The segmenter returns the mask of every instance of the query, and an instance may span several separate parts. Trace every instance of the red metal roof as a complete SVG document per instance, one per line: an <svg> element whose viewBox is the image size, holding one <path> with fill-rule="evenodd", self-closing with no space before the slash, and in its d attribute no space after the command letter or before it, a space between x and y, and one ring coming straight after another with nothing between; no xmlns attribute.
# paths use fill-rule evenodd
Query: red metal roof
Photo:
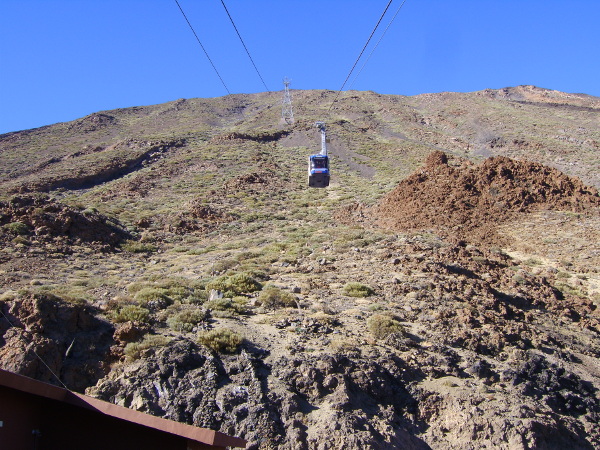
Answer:
<svg viewBox="0 0 600 450"><path fill-rule="evenodd" d="M222 447L240 447L245 448L247 441L243 439L230 436L220 432L185 424L154 416L120 406L62 388L4 370L0 368L0 385L38 396L67 403L75 406L93 410L106 415L175 435L204 444Z"/></svg>

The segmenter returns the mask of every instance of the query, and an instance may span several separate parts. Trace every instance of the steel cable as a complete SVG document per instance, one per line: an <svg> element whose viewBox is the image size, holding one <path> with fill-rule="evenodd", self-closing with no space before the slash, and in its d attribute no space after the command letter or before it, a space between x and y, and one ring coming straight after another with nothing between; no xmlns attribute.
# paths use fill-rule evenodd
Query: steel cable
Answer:
<svg viewBox="0 0 600 450"><path fill-rule="evenodd" d="M407 0L403 0L401 4L396 12L383 32L380 38L377 42L373 48L365 61L349 86L348 90L350 90L362 72L364 68L369 61L371 57L388 30L398 14L404 5Z"/></svg>
<svg viewBox="0 0 600 450"><path fill-rule="evenodd" d="M251 56L249 51L244 42L226 6L224 2L224 0L220 0L234 28L247 54L259 77L264 86L267 91L267 92L271 92L264 81L255 63Z"/></svg>
<svg viewBox="0 0 600 450"><path fill-rule="evenodd" d="M215 66L203 45L202 44L199 38L190 22L178 1L179 0L175 0L175 4L176 3L185 19L197 40L199 44L207 58L214 70L221 82L225 88L228 94L231 94L227 86Z"/></svg>
<svg viewBox="0 0 600 450"><path fill-rule="evenodd" d="M344 88L347 82L363 54L373 36L386 13L393 0L390 0L387 5L380 17L372 32L356 60L344 82L333 101L329 109L330 111L337 100L340 94Z"/></svg>

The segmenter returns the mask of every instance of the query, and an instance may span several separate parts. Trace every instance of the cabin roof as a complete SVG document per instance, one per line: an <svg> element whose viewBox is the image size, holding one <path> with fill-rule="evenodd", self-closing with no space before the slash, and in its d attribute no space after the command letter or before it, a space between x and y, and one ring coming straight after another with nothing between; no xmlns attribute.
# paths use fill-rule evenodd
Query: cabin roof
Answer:
<svg viewBox="0 0 600 450"><path fill-rule="evenodd" d="M177 422L147 414L81 394L24 376L0 369L0 385L37 396L54 400L95 411L102 414L175 435L204 444L222 447L246 447L246 440L230 436L220 432Z"/></svg>

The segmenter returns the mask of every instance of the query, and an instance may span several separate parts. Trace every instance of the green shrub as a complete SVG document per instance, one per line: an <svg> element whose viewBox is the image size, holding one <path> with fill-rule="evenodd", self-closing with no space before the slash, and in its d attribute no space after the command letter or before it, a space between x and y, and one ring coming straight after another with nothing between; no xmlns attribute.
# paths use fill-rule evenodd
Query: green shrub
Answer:
<svg viewBox="0 0 600 450"><path fill-rule="evenodd" d="M263 307L269 309L274 309L282 307L294 307L297 305L295 297L290 293L279 288L274 286L267 286L261 291L259 295L258 300Z"/></svg>
<svg viewBox="0 0 600 450"><path fill-rule="evenodd" d="M167 323L169 327L176 331L180 331L191 332L196 325L206 319L206 312L200 309L184 309L175 314L167 319Z"/></svg>
<svg viewBox="0 0 600 450"><path fill-rule="evenodd" d="M111 313L112 320L116 323L120 323L130 321L145 322L146 324L149 320L150 314L149 310L140 306L134 305L126 305L116 310Z"/></svg>
<svg viewBox="0 0 600 450"><path fill-rule="evenodd" d="M213 311L213 315L216 317L230 317L241 314L247 313L247 300L243 297L234 297L233 299L227 298L214 299L204 303L204 307Z"/></svg>
<svg viewBox="0 0 600 450"><path fill-rule="evenodd" d="M586 298L588 293L584 290L574 287L567 283L563 282L558 282L553 286L560 291L565 295L569 295L576 296L582 298Z"/></svg>
<svg viewBox="0 0 600 450"><path fill-rule="evenodd" d="M129 343L125 346L124 351L125 356L130 360L134 360L139 359L143 352L147 350L161 347L165 346L169 343L170 339L165 336L159 335L146 335L141 342L135 342Z"/></svg>
<svg viewBox="0 0 600 450"><path fill-rule="evenodd" d="M343 290L343 294L348 296L355 297L367 297L372 295L375 293L373 289L366 285L356 282L349 282L344 286Z"/></svg>
<svg viewBox="0 0 600 450"><path fill-rule="evenodd" d="M248 274L244 273L240 273L232 276L229 278L230 289L237 294L248 293L254 292L260 290L263 285Z"/></svg>
<svg viewBox="0 0 600 450"><path fill-rule="evenodd" d="M368 306L369 311L371 311L373 312L385 310L386 308L385 306L379 303L375 303Z"/></svg>
<svg viewBox="0 0 600 450"><path fill-rule="evenodd" d="M18 235L25 235L29 233L30 231L30 227L25 224L21 222L13 222L3 226L3 229L13 234Z"/></svg>
<svg viewBox="0 0 600 450"><path fill-rule="evenodd" d="M529 266L537 266L543 264L541 260L534 258L529 258L522 263Z"/></svg>
<svg viewBox="0 0 600 450"><path fill-rule="evenodd" d="M214 330L198 333L198 342L203 345L208 347L214 351L221 353L235 353L243 341L243 339L239 333L227 328L223 328L221 329Z"/></svg>
<svg viewBox="0 0 600 450"><path fill-rule="evenodd" d="M165 278L161 277L154 281L139 281L130 283L127 287L128 292L137 296L140 291L144 290L137 299L143 302L147 301L148 297L155 297L148 300L162 299L169 301L179 301L183 303L190 303L194 304L201 303L207 298L207 294L204 288L204 283L177 278ZM164 297L168 297L168 300Z"/></svg>
<svg viewBox="0 0 600 450"><path fill-rule="evenodd" d="M260 290L263 285L247 273L239 273L229 276L221 276L211 281L206 284L206 290L209 291L214 289L222 292L231 297L241 294L254 292Z"/></svg>
<svg viewBox="0 0 600 450"><path fill-rule="evenodd" d="M391 316L386 314L376 314L367 319L367 326L369 330L376 339L384 339L388 336L393 333L401 333L403 330L403 326L398 320Z"/></svg>
<svg viewBox="0 0 600 450"><path fill-rule="evenodd" d="M7 290L7 291L1 294L0 295L0 302L9 301L11 301L19 297L19 293L15 291L11 290Z"/></svg>
<svg viewBox="0 0 600 450"><path fill-rule="evenodd" d="M335 314L329 313L322 311L318 311L307 317L316 321L322 325L329 326L334 326L339 325L339 321Z"/></svg>
<svg viewBox="0 0 600 450"><path fill-rule="evenodd" d="M225 272L228 270L233 268L238 265L237 261L233 259L225 259L214 262L210 267L210 274L216 274Z"/></svg>
<svg viewBox="0 0 600 450"><path fill-rule="evenodd" d="M162 309L171 304L172 304L172 299L165 293L165 289L149 287L146 287L141 289L135 294L134 299L141 305L150 306L154 309Z"/></svg>
<svg viewBox="0 0 600 450"><path fill-rule="evenodd" d="M19 236L14 237L11 242L17 245L23 245L27 246L31 244L29 240L23 236L21 235L17 235Z"/></svg>
<svg viewBox="0 0 600 450"><path fill-rule="evenodd" d="M94 207L90 207L83 210L82 213L85 216L92 216L98 213L98 210Z"/></svg>
<svg viewBox="0 0 600 450"><path fill-rule="evenodd" d="M157 251L157 247L150 243L146 243L133 240L127 240L121 243L121 248L126 251L133 253L152 253Z"/></svg>
<svg viewBox="0 0 600 450"><path fill-rule="evenodd" d="M159 287L167 297L174 301L178 301L183 302L189 297L194 296L194 290L182 285L171 285L162 287L164 286Z"/></svg>

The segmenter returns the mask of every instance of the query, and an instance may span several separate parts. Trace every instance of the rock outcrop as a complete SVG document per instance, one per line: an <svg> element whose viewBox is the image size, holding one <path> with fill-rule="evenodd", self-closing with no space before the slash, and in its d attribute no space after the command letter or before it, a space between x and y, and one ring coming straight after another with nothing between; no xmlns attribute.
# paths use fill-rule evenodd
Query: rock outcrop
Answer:
<svg viewBox="0 0 600 450"><path fill-rule="evenodd" d="M0 319L0 365L4 369L53 384L62 385L79 392L94 384L108 372L110 360L110 347L113 343L112 335L114 330L112 324L98 318L93 308L82 304L71 304L51 294L10 294L5 294L0 304L2 315Z"/></svg>

